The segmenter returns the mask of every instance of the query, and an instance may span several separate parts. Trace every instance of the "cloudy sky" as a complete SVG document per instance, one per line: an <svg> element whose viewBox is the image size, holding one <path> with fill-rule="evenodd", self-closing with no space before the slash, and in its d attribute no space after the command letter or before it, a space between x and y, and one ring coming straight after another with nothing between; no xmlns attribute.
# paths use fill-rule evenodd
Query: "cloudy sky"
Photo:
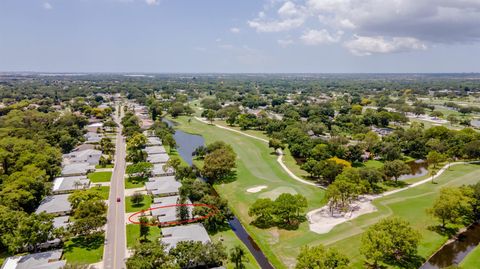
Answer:
<svg viewBox="0 0 480 269"><path fill-rule="evenodd" d="M480 72L480 0L233 0L0 0L0 71L81 72L311 72L315 73L362 72Z"/></svg>

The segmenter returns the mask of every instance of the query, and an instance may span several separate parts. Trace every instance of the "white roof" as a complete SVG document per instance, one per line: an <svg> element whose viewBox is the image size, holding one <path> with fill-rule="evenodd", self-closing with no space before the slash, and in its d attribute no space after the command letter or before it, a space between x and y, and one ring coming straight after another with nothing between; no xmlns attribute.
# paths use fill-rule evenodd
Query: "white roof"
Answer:
<svg viewBox="0 0 480 269"><path fill-rule="evenodd" d="M169 159L169 155L167 154L150 154L152 155L148 155L147 160L149 162L154 163L152 164L159 163L166 163Z"/></svg>
<svg viewBox="0 0 480 269"><path fill-rule="evenodd" d="M166 170L164 170L164 165L166 164L159 163L155 163L153 166L152 173L153 175L158 176L172 174L175 172L173 168L170 167Z"/></svg>
<svg viewBox="0 0 480 269"><path fill-rule="evenodd" d="M93 123L88 125L87 128L96 127L103 127L103 123L101 122L96 122L98 123Z"/></svg>
<svg viewBox="0 0 480 269"><path fill-rule="evenodd" d="M85 150L74 151L70 153L66 154L63 155L63 162L67 164L70 163L74 163L87 162L90 164L98 164L99 160L102 155L102 151L93 149L83 149Z"/></svg>
<svg viewBox="0 0 480 269"><path fill-rule="evenodd" d="M68 226L69 220L69 216L58 216L60 217L55 217L53 220L53 224L54 228L57 228L64 227Z"/></svg>
<svg viewBox="0 0 480 269"><path fill-rule="evenodd" d="M59 177L54 179L52 192L63 191L72 191L78 189L82 189L88 187L90 184L90 180L85 176L74 176L70 177ZM76 182L78 182L78 185L76 185Z"/></svg>
<svg viewBox="0 0 480 269"><path fill-rule="evenodd" d="M56 195L48 196L42 200L41 204L39 206L36 211L37 214L43 212L49 213L52 214L64 212L67 212L71 210L71 205L69 201L68 200L69 194L64 194L60 195Z"/></svg>
<svg viewBox="0 0 480 269"><path fill-rule="evenodd" d="M160 239L163 243L167 244L167 250L176 246L178 242L187 241L198 241L204 243L210 242L210 239L206 230L202 224L196 223L194 224L185 225L179 226L162 228L162 233L163 237Z"/></svg>
<svg viewBox="0 0 480 269"><path fill-rule="evenodd" d="M154 198L154 202L151 206L152 210L151 212L152 216L157 217L160 222L169 222L178 220L177 215L177 208L179 207L174 206L162 208L157 208L160 207L178 204L178 199L181 198L177 195L175 196L164 197L158 198ZM193 207L188 206L190 218L193 211ZM190 205L191 203L188 199L185 203Z"/></svg>
<svg viewBox="0 0 480 269"><path fill-rule="evenodd" d="M145 184L147 191L149 191L153 193L151 194L158 195L166 195L174 193L178 193L180 186L181 188L181 183L177 181L173 178L167 177L168 178L151 181L145 183Z"/></svg>
<svg viewBox="0 0 480 269"><path fill-rule="evenodd" d="M152 146L158 146L162 145L162 141L157 137L153 136L149 136L147 139L147 145Z"/></svg>
<svg viewBox="0 0 480 269"><path fill-rule="evenodd" d="M83 175L87 174L89 171L93 171L95 169L93 165L89 165L91 164L84 162L80 162L82 163L74 163L66 164L63 168L61 173L63 176L78 175L82 174Z"/></svg>
<svg viewBox="0 0 480 269"><path fill-rule="evenodd" d="M7 258L0 269L57 269L61 268L65 265L66 261L60 261L61 255L62 257L63 250L55 250L51 251L31 254L22 256L16 256Z"/></svg>
<svg viewBox="0 0 480 269"><path fill-rule="evenodd" d="M164 147L162 146L147 146L145 149L145 150L148 155L153 154L167 153L166 152L166 151Z"/></svg>

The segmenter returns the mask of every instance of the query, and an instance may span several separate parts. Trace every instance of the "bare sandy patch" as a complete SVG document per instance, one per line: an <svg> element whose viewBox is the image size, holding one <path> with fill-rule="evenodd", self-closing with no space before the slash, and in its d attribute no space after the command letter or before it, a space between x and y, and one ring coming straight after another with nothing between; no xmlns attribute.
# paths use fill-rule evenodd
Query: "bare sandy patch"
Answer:
<svg viewBox="0 0 480 269"><path fill-rule="evenodd" d="M298 193L293 188L289 187L279 187L267 192L265 192L259 195L260 198L269 198L273 200L274 200L279 196L284 193L289 193L294 195Z"/></svg>
<svg viewBox="0 0 480 269"><path fill-rule="evenodd" d="M263 185L259 186L258 186L247 189L246 191L250 193L257 193L263 190L264 189L268 188L267 186Z"/></svg>
<svg viewBox="0 0 480 269"><path fill-rule="evenodd" d="M366 196L361 198L355 202L351 206L350 211L341 213L334 213L333 216L327 206L311 211L307 213L307 218L309 223L309 227L311 231L319 234L324 234L330 232L335 226L345 222L349 221L358 217L365 214L377 211L377 209L371 202L373 197Z"/></svg>

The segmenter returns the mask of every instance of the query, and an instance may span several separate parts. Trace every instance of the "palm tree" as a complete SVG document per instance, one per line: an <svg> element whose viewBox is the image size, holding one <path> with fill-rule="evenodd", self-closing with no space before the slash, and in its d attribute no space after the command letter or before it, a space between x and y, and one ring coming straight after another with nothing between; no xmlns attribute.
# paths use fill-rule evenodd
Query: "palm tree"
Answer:
<svg viewBox="0 0 480 269"><path fill-rule="evenodd" d="M245 250L241 247L241 246L237 245L231 249L230 254L230 261L235 264L235 269L241 269L245 268L244 261L247 261L246 254Z"/></svg>

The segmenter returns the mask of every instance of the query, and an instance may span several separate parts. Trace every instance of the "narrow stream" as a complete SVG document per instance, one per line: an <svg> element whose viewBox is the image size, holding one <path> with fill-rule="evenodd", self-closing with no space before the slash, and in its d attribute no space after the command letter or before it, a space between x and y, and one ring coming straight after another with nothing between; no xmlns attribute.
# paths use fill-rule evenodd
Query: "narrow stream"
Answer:
<svg viewBox="0 0 480 269"><path fill-rule="evenodd" d="M458 265L480 242L480 224L476 223L471 226L464 232L459 235L455 241L443 246L440 250L431 257L420 269L439 269L447 267L453 265ZM479 268L480 266L480 260L479 262Z"/></svg>
<svg viewBox="0 0 480 269"><path fill-rule="evenodd" d="M240 240L246 245L248 249L254 257L262 269L272 269L274 268L270 263L264 254L253 239L247 232L241 223L236 216L232 220L228 221L231 228ZM193 159L192 154L196 148L205 144L203 136L190 134L177 129L175 131L174 137L178 146L177 150L179 154L188 164L192 165ZM174 126L174 123L166 119L162 119L170 126ZM214 189L213 190L215 195L218 195Z"/></svg>

